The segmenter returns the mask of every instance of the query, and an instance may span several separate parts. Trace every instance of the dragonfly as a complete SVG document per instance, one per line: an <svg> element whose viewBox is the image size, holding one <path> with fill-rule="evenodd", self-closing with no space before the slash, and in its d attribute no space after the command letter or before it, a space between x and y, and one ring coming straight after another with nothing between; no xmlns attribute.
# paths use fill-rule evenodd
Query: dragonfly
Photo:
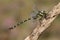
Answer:
<svg viewBox="0 0 60 40"><path fill-rule="evenodd" d="M38 17L40 21L41 20L45 18L46 20L47 13L44 11L37 11L36 14L37 15L35 15L30 18L29 18L17 23L17 24L12 27L11 27L7 29L11 29L10 30L15 28L20 25L28 21L33 19L34 20L38 19ZM33 12L34 14L34 11Z"/></svg>
<svg viewBox="0 0 60 40"><path fill-rule="evenodd" d="M43 11L39 10L38 11L37 3L38 2L34 1L34 4L32 8L33 9L32 13L33 15L31 17L24 20L20 22L16 23L17 24L12 27L11 27L7 29L11 29L10 30L15 28L20 25L28 21L33 19L34 20L38 20L36 19L43 20L44 18L47 19L47 15L46 11L41 10Z"/></svg>

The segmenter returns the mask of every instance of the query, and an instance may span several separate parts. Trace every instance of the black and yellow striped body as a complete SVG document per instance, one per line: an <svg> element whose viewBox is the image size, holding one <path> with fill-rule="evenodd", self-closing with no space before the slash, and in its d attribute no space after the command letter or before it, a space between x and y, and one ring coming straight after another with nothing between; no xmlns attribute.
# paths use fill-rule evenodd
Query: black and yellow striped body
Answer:
<svg viewBox="0 0 60 40"><path fill-rule="evenodd" d="M32 17L25 20L17 23L15 27L15 25L12 27L8 29L13 29L21 24L22 24L28 21L34 19L32 20L36 20L38 17L41 22L42 20L42 19L46 18L46 14L45 11L38 11L38 13L34 16L32 16Z"/></svg>
<svg viewBox="0 0 60 40"><path fill-rule="evenodd" d="M41 19L46 18L47 13L46 15L45 11L38 11L37 15L35 15L40 17L40 20L43 20Z"/></svg>

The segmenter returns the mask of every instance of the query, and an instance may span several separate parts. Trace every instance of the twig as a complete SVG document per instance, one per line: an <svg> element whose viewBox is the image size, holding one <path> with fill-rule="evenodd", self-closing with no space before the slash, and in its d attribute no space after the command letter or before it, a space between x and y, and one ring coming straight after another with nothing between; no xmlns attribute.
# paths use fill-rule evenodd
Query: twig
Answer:
<svg viewBox="0 0 60 40"><path fill-rule="evenodd" d="M44 29L45 31L50 25L53 21L58 15L59 13L60 15L60 2L58 5L54 6L54 8L48 13L47 18L48 19L43 19L41 26L40 25L39 20L37 23L39 24L37 26L28 37L23 40L37 40L39 36L43 31L44 33Z"/></svg>

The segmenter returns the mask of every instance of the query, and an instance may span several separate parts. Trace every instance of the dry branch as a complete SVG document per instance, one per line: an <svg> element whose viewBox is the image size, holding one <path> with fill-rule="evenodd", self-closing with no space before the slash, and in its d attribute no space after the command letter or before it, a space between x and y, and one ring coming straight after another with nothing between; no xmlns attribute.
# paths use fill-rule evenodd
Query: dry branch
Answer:
<svg viewBox="0 0 60 40"><path fill-rule="evenodd" d="M53 21L58 15L59 13L60 15L60 2L58 5L54 6L54 8L48 13L47 18L49 19L44 19L42 22L41 27L39 21L37 23L39 24L37 26L28 37L23 40L37 40L39 36L42 32L48 28Z"/></svg>

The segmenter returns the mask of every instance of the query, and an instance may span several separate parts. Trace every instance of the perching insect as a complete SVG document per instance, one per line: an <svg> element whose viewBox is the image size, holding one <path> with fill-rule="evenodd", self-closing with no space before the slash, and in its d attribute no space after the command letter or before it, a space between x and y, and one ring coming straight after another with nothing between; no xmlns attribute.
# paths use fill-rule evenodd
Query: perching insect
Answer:
<svg viewBox="0 0 60 40"><path fill-rule="evenodd" d="M19 26L19 25L24 23L32 19L35 20L36 20L38 17L41 23L42 19L44 19L45 18L46 20L46 15L47 15L45 11L39 11L35 14L37 15L32 16L32 17L25 20L21 22L19 22L15 25ZM14 27L12 27L8 29L13 29L17 26L12 26Z"/></svg>

